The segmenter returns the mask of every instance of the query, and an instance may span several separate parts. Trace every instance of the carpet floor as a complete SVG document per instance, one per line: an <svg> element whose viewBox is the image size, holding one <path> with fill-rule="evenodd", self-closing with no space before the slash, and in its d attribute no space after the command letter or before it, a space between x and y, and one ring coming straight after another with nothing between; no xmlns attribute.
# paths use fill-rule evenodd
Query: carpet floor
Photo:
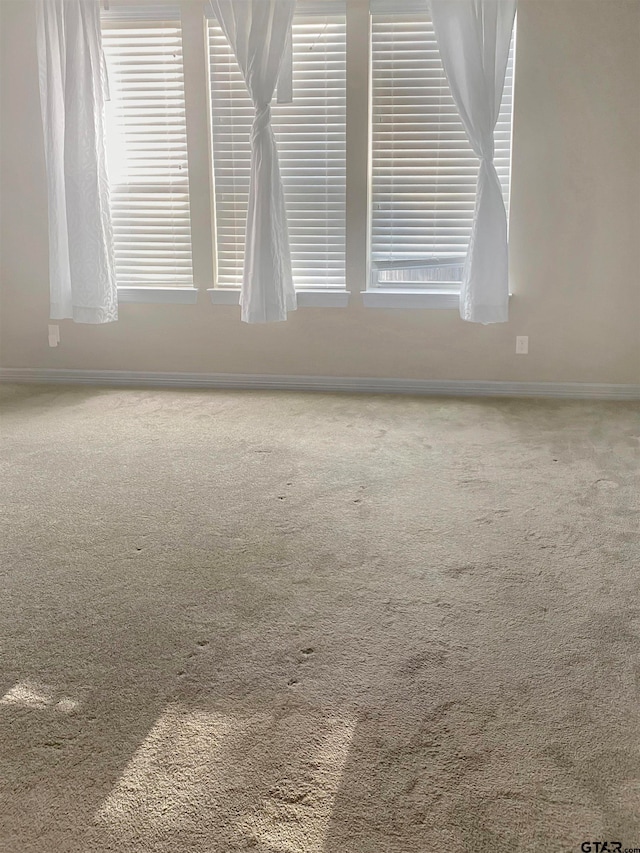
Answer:
<svg viewBox="0 0 640 853"><path fill-rule="evenodd" d="M5 853L428 853L568 853L595 839L640 849L640 408L633 403L435 399L383 396L3 386L2 398L2 524L0 626L0 849Z"/></svg>

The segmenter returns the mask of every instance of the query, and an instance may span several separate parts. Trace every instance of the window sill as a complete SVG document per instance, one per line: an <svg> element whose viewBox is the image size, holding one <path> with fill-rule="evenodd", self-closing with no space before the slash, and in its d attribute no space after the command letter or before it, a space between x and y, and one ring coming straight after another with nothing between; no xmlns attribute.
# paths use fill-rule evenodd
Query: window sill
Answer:
<svg viewBox="0 0 640 853"><path fill-rule="evenodd" d="M412 309L416 308L435 309L457 309L459 305L459 293L449 290L438 290L427 291L378 288L362 292L363 303L365 307L376 308L393 308Z"/></svg>
<svg viewBox="0 0 640 853"><path fill-rule="evenodd" d="M146 287L118 287L118 303L138 303L193 304L197 303L198 289L190 287Z"/></svg>
<svg viewBox="0 0 640 853"><path fill-rule="evenodd" d="M335 308L347 307L349 299L349 291L337 288L331 289L303 289L296 291L297 307L312 307ZM213 304L239 305L240 288L212 288L207 291L210 295Z"/></svg>

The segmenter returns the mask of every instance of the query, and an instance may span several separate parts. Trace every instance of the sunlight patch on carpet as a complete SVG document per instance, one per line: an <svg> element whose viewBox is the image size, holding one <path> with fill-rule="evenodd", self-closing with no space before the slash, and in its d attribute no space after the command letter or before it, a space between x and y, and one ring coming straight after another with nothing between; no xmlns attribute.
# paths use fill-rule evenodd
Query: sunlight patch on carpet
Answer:
<svg viewBox="0 0 640 853"><path fill-rule="evenodd" d="M78 708L79 704L76 700L66 697L57 698L57 692L54 688L31 681L22 681L13 686L0 700L0 705L39 709L51 707L63 713L70 713Z"/></svg>
<svg viewBox="0 0 640 853"><path fill-rule="evenodd" d="M355 728L355 719L337 717L325 718L323 731L310 742L306 738L304 716L292 722L291 734L297 743L297 761L288 767L284 764L282 781L262 801L254 820L254 836L257 841L268 844L275 850L284 853L298 853L302 851L322 852Z"/></svg>
<svg viewBox="0 0 640 853"><path fill-rule="evenodd" d="M96 821L122 838L144 838L146 842L171 837L172 832L184 839L191 830L236 842L242 840L266 845L282 853L321 852L356 724L356 719L324 714L314 710L292 710L285 715L263 712L223 713L169 705L161 715L96 814Z"/></svg>

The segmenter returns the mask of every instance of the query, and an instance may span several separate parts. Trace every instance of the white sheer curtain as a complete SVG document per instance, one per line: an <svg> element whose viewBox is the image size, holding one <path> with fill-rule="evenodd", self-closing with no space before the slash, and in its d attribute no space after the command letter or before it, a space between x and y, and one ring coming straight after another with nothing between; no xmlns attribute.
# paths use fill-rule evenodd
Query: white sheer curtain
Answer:
<svg viewBox="0 0 640 853"><path fill-rule="evenodd" d="M107 176L104 130L105 68L102 51L98 0L39 0L37 8L37 49L48 190L51 319L71 318L81 323L104 323L117 320L117 294Z"/></svg>
<svg viewBox="0 0 640 853"><path fill-rule="evenodd" d="M429 0L434 28L445 72L456 104L471 144L480 162L473 226L461 292L460 311L462 319L485 324L508 321L508 265L507 220L500 182L494 164L494 132L500 109L517 0Z"/></svg>
<svg viewBox="0 0 640 853"><path fill-rule="evenodd" d="M251 176L248 209L244 268L241 298L242 320L250 323L286 320L287 311L296 309L296 297L292 279L290 253L284 196L275 141L271 125L271 103L285 52L296 0L209 0L235 55L255 108L255 115L251 137Z"/></svg>

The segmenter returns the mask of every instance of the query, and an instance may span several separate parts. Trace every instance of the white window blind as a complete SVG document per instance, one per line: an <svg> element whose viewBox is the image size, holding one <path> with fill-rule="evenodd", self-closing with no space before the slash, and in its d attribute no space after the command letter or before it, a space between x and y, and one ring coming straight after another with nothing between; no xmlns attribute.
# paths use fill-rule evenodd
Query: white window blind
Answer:
<svg viewBox="0 0 640 853"><path fill-rule="evenodd" d="M416 3L398 0L394 4L395 13L391 15L389 0L372 1L372 218L371 251L372 287L458 288L471 232L479 162L470 145L455 106L441 62L426 0ZM514 56L512 40L503 99L495 136L495 165L501 181L506 205L509 197Z"/></svg>
<svg viewBox="0 0 640 853"><path fill-rule="evenodd" d="M179 6L175 3L111 1L102 13L102 35L109 82L110 100L107 105L107 149L118 286L192 286L191 239L182 44Z"/></svg>
<svg viewBox="0 0 640 853"><path fill-rule="evenodd" d="M346 72L346 34L344 2L309 2L298 0L292 31L293 53L293 102L289 104L272 103L272 124L276 137L288 219L294 283L297 288L345 287L345 138ZM240 287L242 279L250 168L250 136L254 110L236 61L216 19L209 21L209 43L217 245L217 287Z"/></svg>

